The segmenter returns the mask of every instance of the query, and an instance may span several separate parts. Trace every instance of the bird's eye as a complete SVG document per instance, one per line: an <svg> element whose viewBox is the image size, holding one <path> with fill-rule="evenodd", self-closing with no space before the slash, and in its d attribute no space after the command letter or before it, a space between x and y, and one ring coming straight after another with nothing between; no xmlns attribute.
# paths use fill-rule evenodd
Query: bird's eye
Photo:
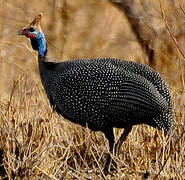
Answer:
<svg viewBox="0 0 185 180"><path fill-rule="evenodd" d="M32 27L30 27L29 30L30 32L34 32L36 30Z"/></svg>

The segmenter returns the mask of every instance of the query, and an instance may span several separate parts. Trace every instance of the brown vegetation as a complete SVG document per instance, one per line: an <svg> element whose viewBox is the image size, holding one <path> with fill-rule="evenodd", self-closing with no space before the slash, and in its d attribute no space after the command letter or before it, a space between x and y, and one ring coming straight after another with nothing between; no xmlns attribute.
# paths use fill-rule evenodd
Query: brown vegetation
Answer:
<svg viewBox="0 0 185 180"><path fill-rule="evenodd" d="M153 179L185 179L185 131L184 127L185 121L185 61L184 57L185 37L184 14L185 4L183 0L173 1L164 0L160 9L160 1L147 0L135 1L131 4L135 9L135 21L139 21L137 27L140 31L140 37L153 52L152 62L148 62L148 57L142 45L138 40L137 33L133 28L127 15L118 5L114 6L110 1L104 0L37 0L28 1L24 0L0 0L0 98L0 178L7 177L11 179L100 179L142 179L146 178ZM105 177L102 172L103 164L108 147L105 137L99 132L94 132L71 123L56 114L50 107L39 78L37 67L37 53L32 50L29 41L16 36L17 31L31 21L39 12L44 12L44 17L42 26L48 41L49 55L55 59L62 60L74 58L105 57L113 57L131 60L149 64L161 74L168 83L172 93L177 130L180 139L175 140L170 137L165 137L163 133L148 126L142 125L134 127L122 147L123 152L119 157L113 156L117 164L117 171L113 169L112 174ZM122 130L115 129L115 133L119 136Z"/></svg>

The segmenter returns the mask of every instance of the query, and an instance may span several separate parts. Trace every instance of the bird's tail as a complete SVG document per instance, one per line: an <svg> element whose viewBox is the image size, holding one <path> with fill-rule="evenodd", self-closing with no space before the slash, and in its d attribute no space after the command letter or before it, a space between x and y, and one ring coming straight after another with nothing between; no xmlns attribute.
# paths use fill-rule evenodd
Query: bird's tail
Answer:
<svg viewBox="0 0 185 180"><path fill-rule="evenodd" d="M164 113L159 115L158 117L154 118L155 123L156 123L158 128L164 130L165 134L169 134L170 135L176 139L178 138L178 137L175 126L174 121L174 116L172 112L167 112L169 113Z"/></svg>

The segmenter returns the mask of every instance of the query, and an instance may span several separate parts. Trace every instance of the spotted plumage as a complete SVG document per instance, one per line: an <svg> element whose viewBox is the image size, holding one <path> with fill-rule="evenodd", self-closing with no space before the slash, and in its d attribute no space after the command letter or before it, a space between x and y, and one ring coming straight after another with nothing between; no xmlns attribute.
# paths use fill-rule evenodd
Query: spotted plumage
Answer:
<svg viewBox="0 0 185 180"><path fill-rule="evenodd" d="M144 123L148 124L149 121L151 121L150 125L154 124L156 127L156 123L153 118L162 113L160 112L168 113L168 103L164 97L160 93L151 81L150 81L145 77L133 72L131 67L138 64L116 59L85 59L81 60L74 60L61 63L53 63L49 70L47 69L48 63L44 66L40 65L41 78L51 104L56 106L56 110L71 121L85 126L87 124L90 129L97 130L101 130L106 126L125 128L125 124L129 123L134 125ZM128 68L126 70L122 67L115 65L117 62ZM151 68L146 69L151 72ZM158 127L162 129L166 127Z"/></svg>
<svg viewBox="0 0 185 180"><path fill-rule="evenodd" d="M172 111L172 102L169 90L165 82L158 73L148 66L134 62L132 62L116 59L109 58L99 59L79 59L62 62L57 62L47 59L47 47L45 38L40 26L41 15L40 13L28 27L23 29L18 33L30 38L33 49L38 51L38 57L40 77L51 105L55 107L57 112L66 118L70 121L84 126L88 126L91 130L98 131L102 131L108 139L110 148L110 152L113 152L114 143L115 145L115 152L118 152L123 142L131 130L133 125L142 124L146 124L159 129L163 129L165 133L170 133L175 136L175 133L172 131L173 127L174 119ZM113 130L114 127L121 128L125 128L125 130L116 144L115 144ZM103 172L107 173L111 161L110 154L108 154Z"/></svg>

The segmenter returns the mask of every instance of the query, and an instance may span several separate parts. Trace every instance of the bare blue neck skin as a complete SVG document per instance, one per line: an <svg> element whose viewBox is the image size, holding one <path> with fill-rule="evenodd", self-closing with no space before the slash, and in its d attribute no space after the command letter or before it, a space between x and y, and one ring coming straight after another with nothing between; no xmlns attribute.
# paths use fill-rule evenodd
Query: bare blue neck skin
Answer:
<svg viewBox="0 0 185 180"><path fill-rule="evenodd" d="M47 50L47 45L44 34L42 31L38 33L37 36L38 48L39 56L44 57L46 56Z"/></svg>

